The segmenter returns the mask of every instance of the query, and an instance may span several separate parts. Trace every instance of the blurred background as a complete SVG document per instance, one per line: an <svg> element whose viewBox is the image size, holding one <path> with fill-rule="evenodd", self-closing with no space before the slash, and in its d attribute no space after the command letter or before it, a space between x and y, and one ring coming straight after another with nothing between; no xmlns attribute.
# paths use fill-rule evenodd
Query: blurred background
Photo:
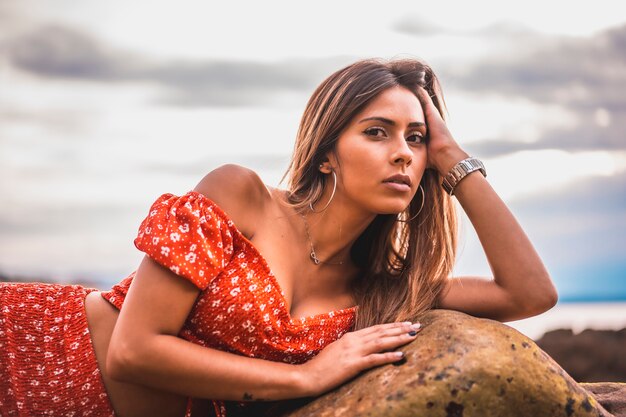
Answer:
<svg viewBox="0 0 626 417"><path fill-rule="evenodd" d="M120 1L60 0L53 2L0 0L0 276L15 280L47 280L108 288L135 269L143 256L131 243L151 203L164 192L180 194L192 189L205 174L223 163L237 163L256 170L268 184L276 187L287 165L301 114L313 89L330 73L362 57L419 58L431 65L441 80L449 111L449 127L464 150L484 160L491 185L509 206L542 257L560 292L559 304L544 315L510 324L534 339L551 329L622 329L626 324L626 16L614 8L617 2L600 0L576 4L564 1L486 2L319 1L308 5L297 2ZM492 275L471 223L461 211L463 224L456 275Z"/></svg>

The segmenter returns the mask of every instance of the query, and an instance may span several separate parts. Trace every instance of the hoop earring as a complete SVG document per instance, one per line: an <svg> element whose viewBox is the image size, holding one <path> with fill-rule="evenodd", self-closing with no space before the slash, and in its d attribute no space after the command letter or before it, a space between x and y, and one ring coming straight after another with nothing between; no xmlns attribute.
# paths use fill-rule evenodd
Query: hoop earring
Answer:
<svg viewBox="0 0 626 417"><path fill-rule="evenodd" d="M312 212L317 213L319 213L325 211L334 197L336 190L337 184L337 180L336 175L334 170L332 170L333 177L334 181L333 190L330 198L326 205L325 204L324 208L318 211L314 210L313 207L312 202L309 203L309 206Z"/></svg>
<svg viewBox="0 0 626 417"><path fill-rule="evenodd" d="M425 197L424 191L422 186L420 183L419 187L422 193L422 201L421 206L417 214L415 215L411 218L407 220L402 220L399 218L395 219L398 221L407 223L414 219L420 214L422 210L424 205Z"/></svg>

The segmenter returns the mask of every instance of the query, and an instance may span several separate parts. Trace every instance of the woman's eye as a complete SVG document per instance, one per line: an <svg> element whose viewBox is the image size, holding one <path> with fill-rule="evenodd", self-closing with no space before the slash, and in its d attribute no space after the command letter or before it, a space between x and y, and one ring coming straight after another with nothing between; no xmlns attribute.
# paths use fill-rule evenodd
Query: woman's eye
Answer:
<svg viewBox="0 0 626 417"><path fill-rule="evenodd" d="M385 135L385 131L381 128L374 127L369 129L368 129L364 132L368 135L378 137L382 137Z"/></svg>
<svg viewBox="0 0 626 417"><path fill-rule="evenodd" d="M424 136L420 135L422 134L415 133L415 134L410 135L407 139L409 142L414 143L423 143L425 140Z"/></svg>

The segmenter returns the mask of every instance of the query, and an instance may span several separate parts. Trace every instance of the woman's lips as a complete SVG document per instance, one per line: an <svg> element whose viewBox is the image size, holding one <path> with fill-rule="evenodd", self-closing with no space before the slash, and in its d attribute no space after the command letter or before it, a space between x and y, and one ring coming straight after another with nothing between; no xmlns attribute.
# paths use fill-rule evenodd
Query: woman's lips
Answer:
<svg viewBox="0 0 626 417"><path fill-rule="evenodd" d="M411 189L410 186L404 183L390 182L386 181L388 182L383 182L384 185L390 189L400 192L410 192Z"/></svg>

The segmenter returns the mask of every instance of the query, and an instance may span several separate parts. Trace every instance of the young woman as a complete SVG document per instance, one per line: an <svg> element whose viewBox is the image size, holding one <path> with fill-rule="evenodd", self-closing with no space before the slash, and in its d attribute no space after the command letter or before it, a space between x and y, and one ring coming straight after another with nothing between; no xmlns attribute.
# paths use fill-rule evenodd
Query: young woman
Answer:
<svg viewBox="0 0 626 417"><path fill-rule="evenodd" d="M219 415L254 402L320 395L368 369L400 360L394 349L413 341L420 325L410 323L429 308L448 308L503 321L516 320L544 312L555 304L557 295L548 273L521 227L487 181L482 163L464 152L445 126L443 94L430 67L416 60L362 60L333 73L315 90L304 112L289 169L288 190L267 187L252 170L228 164L207 174L192 191L180 196L165 193L154 202L140 228L134 245L147 254L136 271L107 293L75 286L32 284L1 284L0 289L0 415L181 416L192 411L191 398L212 399L211 411ZM494 275L493 280L449 276L455 260L457 232L452 194L457 198L477 231Z"/></svg>

